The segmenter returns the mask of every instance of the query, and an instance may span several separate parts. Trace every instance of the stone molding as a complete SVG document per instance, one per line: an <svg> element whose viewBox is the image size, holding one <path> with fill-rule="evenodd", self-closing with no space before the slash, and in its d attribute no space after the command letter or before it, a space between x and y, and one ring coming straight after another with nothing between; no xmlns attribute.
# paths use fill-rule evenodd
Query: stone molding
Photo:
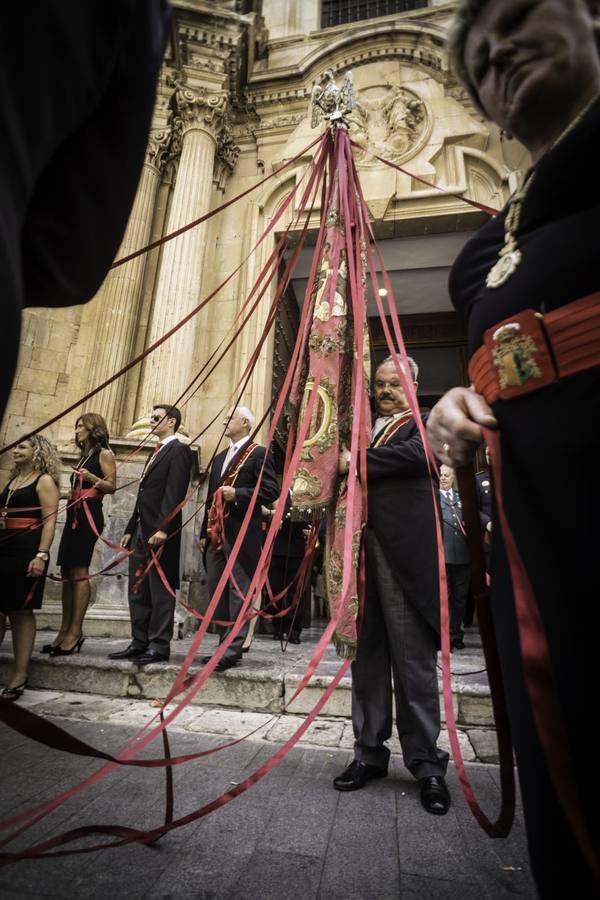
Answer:
<svg viewBox="0 0 600 900"><path fill-rule="evenodd" d="M229 121L225 118L225 124L217 136L217 145L213 181L223 191L228 176L232 174L235 168L241 149L236 143L234 137Z"/></svg>

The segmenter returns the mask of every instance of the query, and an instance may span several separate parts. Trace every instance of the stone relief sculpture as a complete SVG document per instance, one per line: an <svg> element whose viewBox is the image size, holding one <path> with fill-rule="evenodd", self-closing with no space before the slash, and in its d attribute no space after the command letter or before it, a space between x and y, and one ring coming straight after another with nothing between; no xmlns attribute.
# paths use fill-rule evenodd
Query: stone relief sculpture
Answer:
<svg viewBox="0 0 600 900"><path fill-rule="evenodd" d="M400 162L417 153L426 138L427 126L427 111L423 100L405 87L389 86L375 86L359 91L355 108L347 117L349 130L352 140L366 147L373 152L394 162ZM355 148L356 160L367 165L371 159L368 153Z"/></svg>

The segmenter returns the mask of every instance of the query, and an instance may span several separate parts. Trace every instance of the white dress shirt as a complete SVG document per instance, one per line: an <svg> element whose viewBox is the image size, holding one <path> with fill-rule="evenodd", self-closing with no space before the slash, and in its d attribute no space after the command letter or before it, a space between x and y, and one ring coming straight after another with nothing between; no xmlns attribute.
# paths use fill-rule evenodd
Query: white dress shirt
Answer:
<svg viewBox="0 0 600 900"><path fill-rule="evenodd" d="M250 436L246 436L233 443L231 443L224 460L221 472L221 477L223 477L231 461L240 449L250 440Z"/></svg>
<svg viewBox="0 0 600 900"><path fill-rule="evenodd" d="M389 416L378 417L375 421L372 428L371 442L373 442L378 435L394 420L405 414L406 410Z"/></svg>

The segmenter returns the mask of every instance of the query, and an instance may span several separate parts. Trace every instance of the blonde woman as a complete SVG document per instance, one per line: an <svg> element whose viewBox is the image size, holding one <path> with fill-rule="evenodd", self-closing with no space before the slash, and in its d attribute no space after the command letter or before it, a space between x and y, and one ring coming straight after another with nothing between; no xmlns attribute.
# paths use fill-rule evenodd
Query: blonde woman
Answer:
<svg viewBox="0 0 600 900"><path fill-rule="evenodd" d="M0 643L4 636L7 615L10 620L14 658L7 685L0 693L0 702L13 702L21 696L27 684L29 662L33 647L36 629L34 610L41 607L51 544L54 535L59 498L60 461L55 449L44 437L36 435L19 442L13 451L15 467L11 479L0 495L0 581L2 588L0 595L0 613L2 617L0 628Z"/></svg>

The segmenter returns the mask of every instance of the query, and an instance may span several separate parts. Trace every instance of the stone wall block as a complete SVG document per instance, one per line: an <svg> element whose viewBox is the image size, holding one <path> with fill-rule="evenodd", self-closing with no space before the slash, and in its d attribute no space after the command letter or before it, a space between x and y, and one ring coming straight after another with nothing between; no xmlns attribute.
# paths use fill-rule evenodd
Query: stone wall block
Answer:
<svg viewBox="0 0 600 900"><path fill-rule="evenodd" d="M21 390L37 394L55 395L58 378L58 373L39 369L25 368L20 371L17 382L18 386Z"/></svg>
<svg viewBox="0 0 600 900"><path fill-rule="evenodd" d="M288 713L306 714L310 712L323 694L324 690L331 682L331 678L318 676L311 679L309 683L295 700L287 707L301 680L301 676L288 674L284 678L284 704ZM341 682L338 688L334 691L321 712L323 716L346 717L351 715L351 679L346 676Z"/></svg>

